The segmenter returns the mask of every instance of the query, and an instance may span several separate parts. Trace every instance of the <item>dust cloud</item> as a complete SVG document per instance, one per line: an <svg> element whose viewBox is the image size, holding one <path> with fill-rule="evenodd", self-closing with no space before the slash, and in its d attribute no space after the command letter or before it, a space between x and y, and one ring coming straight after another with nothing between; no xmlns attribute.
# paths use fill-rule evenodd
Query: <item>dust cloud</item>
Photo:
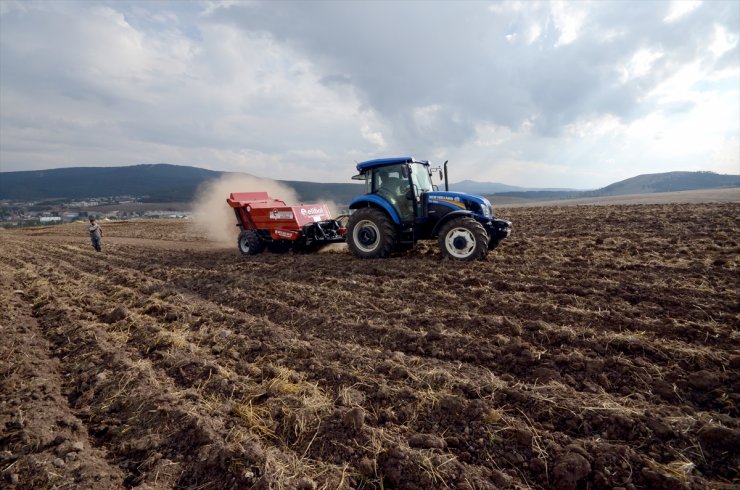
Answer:
<svg viewBox="0 0 740 490"><path fill-rule="evenodd" d="M193 223L197 230L207 236L211 241L224 245L235 245L239 230L233 209L227 204L226 200L232 192L253 192L266 191L271 198L283 200L288 206L298 202L297 193L291 188L272 180L236 174L226 174L220 178L204 183L197 189L193 204Z"/></svg>
<svg viewBox="0 0 740 490"><path fill-rule="evenodd" d="M330 243L332 244L327 244L320 248L317 252L321 254L324 253L347 253L349 249L346 243Z"/></svg>
<svg viewBox="0 0 740 490"><path fill-rule="evenodd" d="M340 216L341 214L341 209L339 205L335 202L330 200L325 200L321 201L326 207L331 215L332 218L336 218Z"/></svg>

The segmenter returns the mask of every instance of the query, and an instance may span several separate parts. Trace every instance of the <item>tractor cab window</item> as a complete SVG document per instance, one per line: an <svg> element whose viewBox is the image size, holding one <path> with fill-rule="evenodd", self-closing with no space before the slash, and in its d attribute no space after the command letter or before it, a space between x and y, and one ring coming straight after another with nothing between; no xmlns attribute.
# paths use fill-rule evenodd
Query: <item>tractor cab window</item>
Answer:
<svg viewBox="0 0 740 490"><path fill-rule="evenodd" d="M371 185L372 181L368 177L370 176L366 173L360 173L362 174L353 175L352 180L359 180L364 182L365 188L365 193L371 193Z"/></svg>
<svg viewBox="0 0 740 490"><path fill-rule="evenodd" d="M407 194L409 190L408 169L406 164L391 165L378 168L373 172L372 183L372 192L385 199L389 204L395 208L398 213L401 220L406 222L412 220L414 215L412 202Z"/></svg>
<svg viewBox="0 0 740 490"><path fill-rule="evenodd" d="M408 179L403 176L406 172L405 165L392 165L394 166L381 167L375 171L372 186L372 192L384 194L395 197L405 193L408 186Z"/></svg>
<svg viewBox="0 0 740 490"><path fill-rule="evenodd" d="M415 163L410 165L411 171L411 178L417 195L426 192L430 192L432 189L432 184L427 165Z"/></svg>

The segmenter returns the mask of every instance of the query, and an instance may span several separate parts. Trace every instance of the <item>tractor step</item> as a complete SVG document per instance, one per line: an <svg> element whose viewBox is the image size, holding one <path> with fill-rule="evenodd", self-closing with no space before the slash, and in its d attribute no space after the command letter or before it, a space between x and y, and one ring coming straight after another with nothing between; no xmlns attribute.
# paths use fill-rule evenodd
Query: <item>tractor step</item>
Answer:
<svg viewBox="0 0 740 490"><path fill-rule="evenodd" d="M402 228L399 237L399 243L406 244L415 244L414 228L412 227Z"/></svg>

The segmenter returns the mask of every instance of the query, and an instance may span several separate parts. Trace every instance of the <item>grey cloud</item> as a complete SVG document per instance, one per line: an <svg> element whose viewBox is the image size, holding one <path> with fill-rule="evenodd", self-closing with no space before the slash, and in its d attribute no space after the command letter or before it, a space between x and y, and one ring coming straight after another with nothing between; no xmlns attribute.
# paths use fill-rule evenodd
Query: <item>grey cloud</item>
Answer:
<svg viewBox="0 0 740 490"><path fill-rule="evenodd" d="M352 85L352 80L350 76L344 75L339 75L335 74L333 75L329 75L324 77L319 81L323 84L327 86L343 86Z"/></svg>
<svg viewBox="0 0 740 490"><path fill-rule="evenodd" d="M651 113L673 116L684 125L704 123L683 119L694 103L669 93L670 105L644 96L689 63L701 60L700 72L737 68L740 63L738 44L717 59L706 54L718 24L736 39L740 20L739 2L705 2L687 16L666 24L669 2L568 2L565 7L589 10L576 40L556 47L560 37L553 3L415 2L303 2L229 3L204 13L204 4L195 2L26 2L22 9L6 8L0 15L0 129L3 165L31 165L31 153L39 166L63 157L66 163L129 163L131 159L200 158L234 166L241 155L265 155L268 161L296 161L296 174L326 162L401 153L423 156L463 154L475 176L500 161L529 161L535 178L543 177L538 164L581 165L590 171L600 152L624 166L636 160L627 147L654 161L649 145L625 144L624 125L611 134L597 131L579 142L574 132L562 130L571 123L610 114L627 123ZM691 96L706 90L736 103L736 75L696 81ZM622 69L640 48L661 52L649 71L622 81ZM539 37L530 44L530 27L539 24ZM477 134L491 135L491 141L478 141ZM522 129L525 122L532 122L531 133ZM738 126L730 121L728 134ZM322 175L337 178L333 170Z"/></svg>
<svg viewBox="0 0 740 490"><path fill-rule="evenodd" d="M733 2L709 2L676 23L663 23L670 4L662 2L593 2L578 39L570 45L553 47L560 35L546 9L549 3L530 10L506 12L505 6L492 13L484 2L346 2L271 2L264 4L236 4L213 12L210 22L231 23L245 30L266 32L304 53L328 72L327 80L351 81L371 106L393 123L400 144L434 139L438 144L456 145L472 136L475 122L488 122L515 128L536 114L535 131L555 137L563 127L581 117L609 113L628 121L653 109L640 104L640 99L681 64L694 59L712 35L714 23L724 24L736 33L738 8ZM649 74L621 84L615 66L627 62L640 47L664 51ZM411 110L431 105L442 105L448 113L464 113L467 120L437 124L429 133L407 116ZM524 30L533 20L542 23L541 38L529 46L523 45ZM507 42L505 35L514 32L520 33L513 45ZM613 40L603 40L607 29L618 33Z"/></svg>
<svg viewBox="0 0 740 490"><path fill-rule="evenodd" d="M740 65L740 42L733 47L722 55L715 63L714 68L719 70L737 68L738 65Z"/></svg>
<svg viewBox="0 0 740 490"><path fill-rule="evenodd" d="M662 108L663 112L675 115L690 112L694 108L696 104L691 101L684 101L680 102L675 102L663 105Z"/></svg>
<svg viewBox="0 0 740 490"><path fill-rule="evenodd" d="M453 108L460 107L464 92L472 92L477 102L505 114L507 106L503 104L507 90L496 90L500 77L495 76L498 69L495 63L496 51L505 41L491 34L502 28L474 22L481 15L488 15L485 3L463 4L460 8L446 2L429 5L410 2L374 4L357 2L345 3L303 3L298 2L255 6L236 5L215 14L212 21L233 23L247 30L262 30L304 52L315 62L322 64L328 73L336 74L352 81L369 104L390 120L408 121L407 113L417 107L440 104ZM481 48L471 68L466 46L481 44ZM418 129L405 127L407 135L418 134ZM486 76L482 81L477 75Z"/></svg>

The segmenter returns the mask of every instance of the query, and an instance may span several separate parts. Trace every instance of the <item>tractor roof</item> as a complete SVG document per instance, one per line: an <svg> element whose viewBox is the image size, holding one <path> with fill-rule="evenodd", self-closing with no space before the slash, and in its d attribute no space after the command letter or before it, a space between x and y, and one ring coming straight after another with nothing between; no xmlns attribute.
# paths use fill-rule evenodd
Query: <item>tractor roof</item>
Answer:
<svg viewBox="0 0 740 490"><path fill-rule="evenodd" d="M412 157L395 157L393 158L386 158L370 160L358 163L356 168L359 172L363 173L374 168L391 165L394 165L404 163L419 163L428 165L430 163L425 160L417 160Z"/></svg>

